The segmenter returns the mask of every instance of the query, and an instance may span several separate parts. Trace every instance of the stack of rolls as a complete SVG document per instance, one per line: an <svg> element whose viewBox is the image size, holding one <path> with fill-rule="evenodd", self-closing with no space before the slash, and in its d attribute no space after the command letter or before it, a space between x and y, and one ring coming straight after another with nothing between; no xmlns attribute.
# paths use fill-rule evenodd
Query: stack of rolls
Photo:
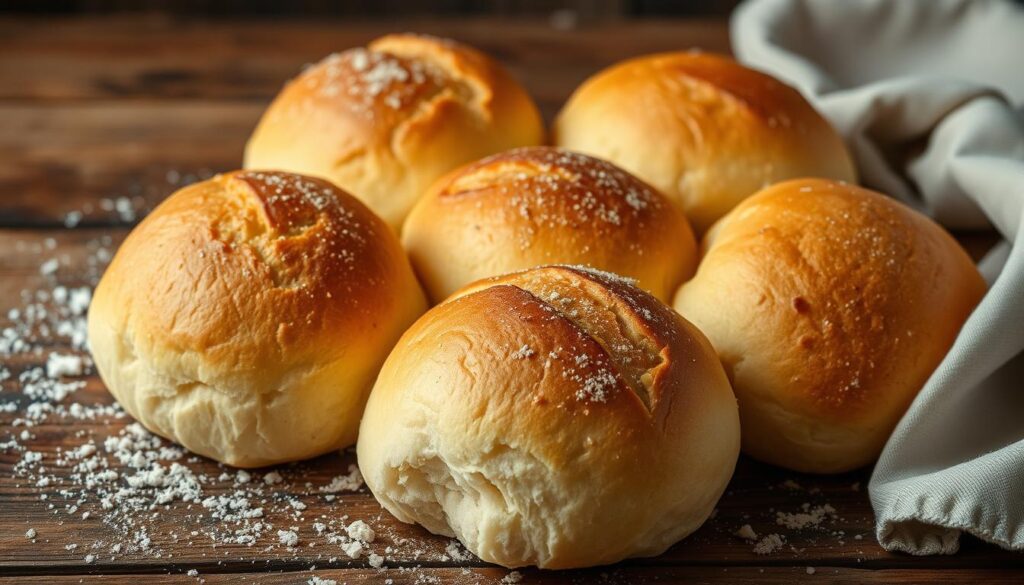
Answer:
<svg viewBox="0 0 1024 585"><path fill-rule="evenodd" d="M243 170L217 176L174 193L127 237L95 292L89 319L90 344L99 373L126 410L152 431L228 465L251 467L307 458L355 443L368 488L394 517L458 539L480 558L510 567L578 568L659 554L704 524L732 476L740 449L763 461L801 471L831 473L870 464L986 289L964 250L936 223L885 196L853 185L854 166L838 134L793 88L724 57L684 51L641 57L600 72L577 89L556 119L552 146L544 146L544 127L530 96L499 64L471 47L431 36L393 35L325 59L288 84L264 114L247 145Z"/></svg>

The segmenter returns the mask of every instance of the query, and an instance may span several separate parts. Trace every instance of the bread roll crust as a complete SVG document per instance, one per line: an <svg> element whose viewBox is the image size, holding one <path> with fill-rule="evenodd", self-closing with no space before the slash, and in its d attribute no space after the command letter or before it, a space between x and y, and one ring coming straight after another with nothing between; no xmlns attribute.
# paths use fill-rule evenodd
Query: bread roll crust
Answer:
<svg viewBox="0 0 1024 585"><path fill-rule="evenodd" d="M397 231L415 200L440 176L460 165L492 153L519 146L541 144L544 132L540 115L528 94L498 63L470 47L449 40L420 35L402 34L384 36L368 45L329 56L287 84L262 117L246 147L244 168L287 170L328 179L363 201Z"/></svg>
<svg viewBox="0 0 1024 585"><path fill-rule="evenodd" d="M694 52L673 52L646 56L622 62L594 75L576 90L555 120L555 145L607 159L653 185L681 206L697 233L702 233L734 206L767 185L786 179L808 176L854 181L855 175L851 159L837 133L796 90L767 75L745 67L724 56Z"/></svg>
<svg viewBox="0 0 1024 585"><path fill-rule="evenodd" d="M471 285L429 312L404 334L379 376L361 426L358 456L366 482L383 506L404 522L417 522L436 533L457 537L480 558L510 567L536 565L547 569L609 564L627 557L656 555L698 527L708 517L732 473L740 446L736 403L714 351L699 331L657 300L615 276L576 267L554 266L493 278Z"/></svg>
<svg viewBox="0 0 1024 585"><path fill-rule="evenodd" d="M692 275L696 265L697 244L686 218L665 197L646 184L606 161L550 147L532 147L507 151L464 166L438 181L418 203L404 225L402 241L431 300L439 302L466 284L487 277L553 263L585 264L639 280L639 286L667 303L681 282Z"/></svg>
<svg viewBox="0 0 1024 585"><path fill-rule="evenodd" d="M745 452L759 459L800 471L825 473L847 471L874 461L897 422L952 344L960 328L985 291L986 285L967 255L947 233L928 218L883 195L844 183L806 178L772 186L742 203L711 230L704 239L705 255L696 276L679 290L674 307L706 333L718 350L739 399Z"/></svg>
<svg viewBox="0 0 1024 585"><path fill-rule="evenodd" d="M354 442L362 408L379 366L405 327L425 310L425 301L396 238L364 205L325 181L286 173L234 172L186 187L168 198L127 237L97 287L89 316L90 345L101 377L127 411L154 432L178 442L193 451L236 466L249 467L310 457Z"/></svg>

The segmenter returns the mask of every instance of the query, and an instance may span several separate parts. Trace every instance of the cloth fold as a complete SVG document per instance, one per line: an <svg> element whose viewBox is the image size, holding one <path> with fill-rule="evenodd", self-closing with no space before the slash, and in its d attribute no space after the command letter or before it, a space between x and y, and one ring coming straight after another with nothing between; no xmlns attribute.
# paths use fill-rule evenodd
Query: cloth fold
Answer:
<svg viewBox="0 0 1024 585"><path fill-rule="evenodd" d="M829 119L850 145L863 184L896 197L953 229L996 229L1004 239L978 265L991 287L961 331L956 342L895 429L874 470L868 489L876 516L876 536L885 549L921 554L956 553L961 531L1007 548L1024 550L1024 116L1024 9L1006 0L749 0L735 11L730 29L737 58L794 85Z"/></svg>

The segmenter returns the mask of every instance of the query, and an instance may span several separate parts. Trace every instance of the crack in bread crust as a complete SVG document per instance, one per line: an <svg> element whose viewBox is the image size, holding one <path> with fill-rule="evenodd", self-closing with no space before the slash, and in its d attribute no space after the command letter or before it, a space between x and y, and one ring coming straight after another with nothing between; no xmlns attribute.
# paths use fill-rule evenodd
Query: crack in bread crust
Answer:
<svg viewBox="0 0 1024 585"><path fill-rule="evenodd" d="M502 283L523 290L554 314L572 324L599 346L607 359L611 370L642 402L649 413L653 412L657 404L658 393L654 387L655 372L666 364L663 348L640 323L645 317L636 313L630 305L599 281L588 277L585 272L563 268L558 271L559 279L529 280L522 278Z"/></svg>

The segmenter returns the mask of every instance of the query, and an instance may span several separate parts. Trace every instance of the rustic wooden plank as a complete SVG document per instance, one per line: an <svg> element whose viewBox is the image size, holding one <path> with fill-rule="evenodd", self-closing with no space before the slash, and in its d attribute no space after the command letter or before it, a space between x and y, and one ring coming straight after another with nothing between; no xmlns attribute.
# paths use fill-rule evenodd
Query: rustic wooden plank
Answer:
<svg viewBox="0 0 1024 585"><path fill-rule="evenodd" d="M377 571L364 569L321 569L287 572L200 573L190 578L181 570L163 575L137 574L92 574L68 576L22 577L0 577L0 584L21 585L37 584L68 585L74 583L115 585L145 583L155 585L178 583L233 584L292 585L309 583L311 579L334 580L337 584L380 583L388 578L393 585L475 585L519 583L523 585L567 583L582 585L597 583L605 585L625 585L655 583L684 583L695 585L711 583L787 585L800 581L829 583L837 585L886 584L945 584L1002 585L1019 582L1021 573L1010 569L964 570L937 569L871 570L824 567L800 566L781 568L759 568L661 567L657 568L617 567L561 572L526 570L517 572L518 577L509 578L510 572L495 568L427 568Z"/></svg>
<svg viewBox="0 0 1024 585"><path fill-rule="evenodd" d="M118 437L131 420L106 411L91 419L57 414L26 428L21 422L31 402L16 378L23 372L44 366L49 352L75 353L64 336L50 335L33 342L45 350L14 354L0 362L14 377L0 383L0 405L16 403L14 412L0 412L0 445L13 440L17 446L0 447L0 570L9 574L61 574L85 572L164 572L170 567L203 571L298 570L309 566L370 568L367 553L352 561L314 525L345 517L367 521L379 533L371 548L391 567L452 565L451 541L398 522L382 510L365 489L335 494L333 501L320 489L348 470L355 457L351 452L323 456L313 461L277 468L286 481L245 497L264 510L261 520L274 526L262 532L256 545L218 542L214 536L238 525L215 518L200 503L177 500L139 513L131 525L125 523L132 515L105 512L96 494L77 486L72 465L57 464L64 454L92 442L100 451L106 437ZM867 470L838 476L809 476L787 472L743 458L713 520L659 558L631 560L631 566L772 566L813 565L884 568L921 566L922 560L884 552L873 539L873 518L866 493ZM9 325L8 309L26 311L39 290L94 285L106 259L127 232L127 228L70 230L0 230L0 330ZM956 556L927 559L928 566L985 568L994 564L1024 566L1024 556L1007 554L967 538L964 552ZM194 473L210 477L202 486L203 497L229 495L236 492L235 477L218 478L227 470L209 460L177 460ZM85 386L58 403L69 409L74 402L87 411L114 403L95 374L78 378ZM785 545L770 554L756 554L754 544L734 535L746 523L761 537L774 533L784 536ZM113 551L114 546L142 528L150 541L147 549ZM297 526L298 548L279 545L276 531ZM779 526L779 514L819 514L818 520L786 516L802 528ZM110 457L105 457L123 484L134 471ZM26 450L40 454L45 472L24 464ZM55 259L54 272L44 275L39 267ZM479 567L479 561L467 555L458 564ZM256 486L269 469L253 473ZM299 501L305 508L298 511L291 501ZM25 538L31 528L36 538Z"/></svg>
<svg viewBox="0 0 1024 585"><path fill-rule="evenodd" d="M583 79L601 67L621 59L647 53L696 47L723 52L729 51L727 25L724 20L649 20L588 24L569 29L552 26L547 20L494 18L434 19L287 21L192 21L159 16L123 16L117 17L48 20L0 19L0 80L18 81L0 84L0 99L37 99L120 98L124 97L265 99L275 95L283 81L295 75L301 66L334 52L361 45L386 33L412 31L454 38L478 47L504 62L543 103L560 102Z"/></svg>
<svg viewBox="0 0 1024 585"><path fill-rule="evenodd" d="M695 46L719 51L728 49L726 26L722 21L645 21L561 31L533 21L507 22L494 20L303 23L216 23L184 22L162 18L125 17L101 20L32 21L21 19L0 19L0 100L0 165L0 226L54 226L66 221L88 225L130 224L175 187L199 177L240 167L243 146L263 109L282 84L306 64L336 50L359 45L389 31L414 30L458 38L477 45L501 59L525 82L549 120L580 81L607 64L638 54Z"/></svg>
<svg viewBox="0 0 1024 585"><path fill-rule="evenodd" d="M15 226L91 225L130 224L181 184L241 166L243 144L259 117L262 105L228 102L126 103L107 102L70 105L0 105L0 225ZM74 213L80 214L80 222L74 221Z"/></svg>
<svg viewBox="0 0 1024 585"><path fill-rule="evenodd" d="M241 166L243 146L263 109L261 104L234 102L196 102L105 102L85 104L33 105L0 105L0 228L23 227L50 228L63 225L78 227L132 225L180 186ZM993 231L956 233L959 240L977 260L1000 239Z"/></svg>
<svg viewBox="0 0 1024 585"><path fill-rule="evenodd" d="M273 529L254 546L215 542L206 533L216 531L216 521L197 503L175 502L158 510L159 515L139 522L133 529L146 528L151 541L148 551L111 552L114 545L123 541L121 517L109 518L94 497L81 502L71 471L55 464L60 454L87 443L86 435L98 439L117 435L131 419L102 417L92 421L59 421L31 426L32 439L19 441L27 449L41 454L48 473L20 474L14 470L24 456L21 452L0 453L0 568L8 572L67 572L93 567L161 567L171 564L207 566L217 562L233 566L256 562L270 568L301 565L342 566L350 563L340 547L317 535L312 524L322 517L364 519L379 534L372 548L384 557L387 565L443 564L450 539L430 535L418 527L401 524L381 510L368 492L339 494L339 500L328 501L317 491L356 462L352 453L324 456L310 462L278 468L286 481L263 496L249 498L264 509L262 520L282 529L298 526L300 545L296 550L279 545ZM716 516L705 527L658 558L634 562L655 564L784 565L809 562L849 566L897 566L913 564L908 558L884 553L873 540L871 513L863 491L851 490L852 480L864 483L866 473L837 478L813 479L786 473L743 459ZM803 502L826 503L834 507L837 520L826 520L821 526L798 530L776 526L774 511L800 512ZM775 532L785 536L787 545L773 554L755 555L754 544L732 534L746 523L761 535ZM86 387L68 400L88 407L111 402L97 378L88 378ZM10 425L15 416L0 415L0 442L16 438L23 428ZM215 478L224 470L210 461L199 460L186 463L191 470ZM232 494L232 480L204 483L203 496ZM975 558L953 557L946 564L984 566L993 551L988 550ZM299 519L286 501L293 497L306 505ZM789 479L799 482L803 490L790 490L781 485ZM192 537L186 527L198 526L204 533ZM131 472L120 464L110 467L122 475ZM37 487L38 478L51 478L47 487ZM35 530L35 540L24 537L29 529ZM352 564L367 566L365 556ZM5 402L11 392L4 392L0 397ZM70 496L59 491L71 487Z"/></svg>

